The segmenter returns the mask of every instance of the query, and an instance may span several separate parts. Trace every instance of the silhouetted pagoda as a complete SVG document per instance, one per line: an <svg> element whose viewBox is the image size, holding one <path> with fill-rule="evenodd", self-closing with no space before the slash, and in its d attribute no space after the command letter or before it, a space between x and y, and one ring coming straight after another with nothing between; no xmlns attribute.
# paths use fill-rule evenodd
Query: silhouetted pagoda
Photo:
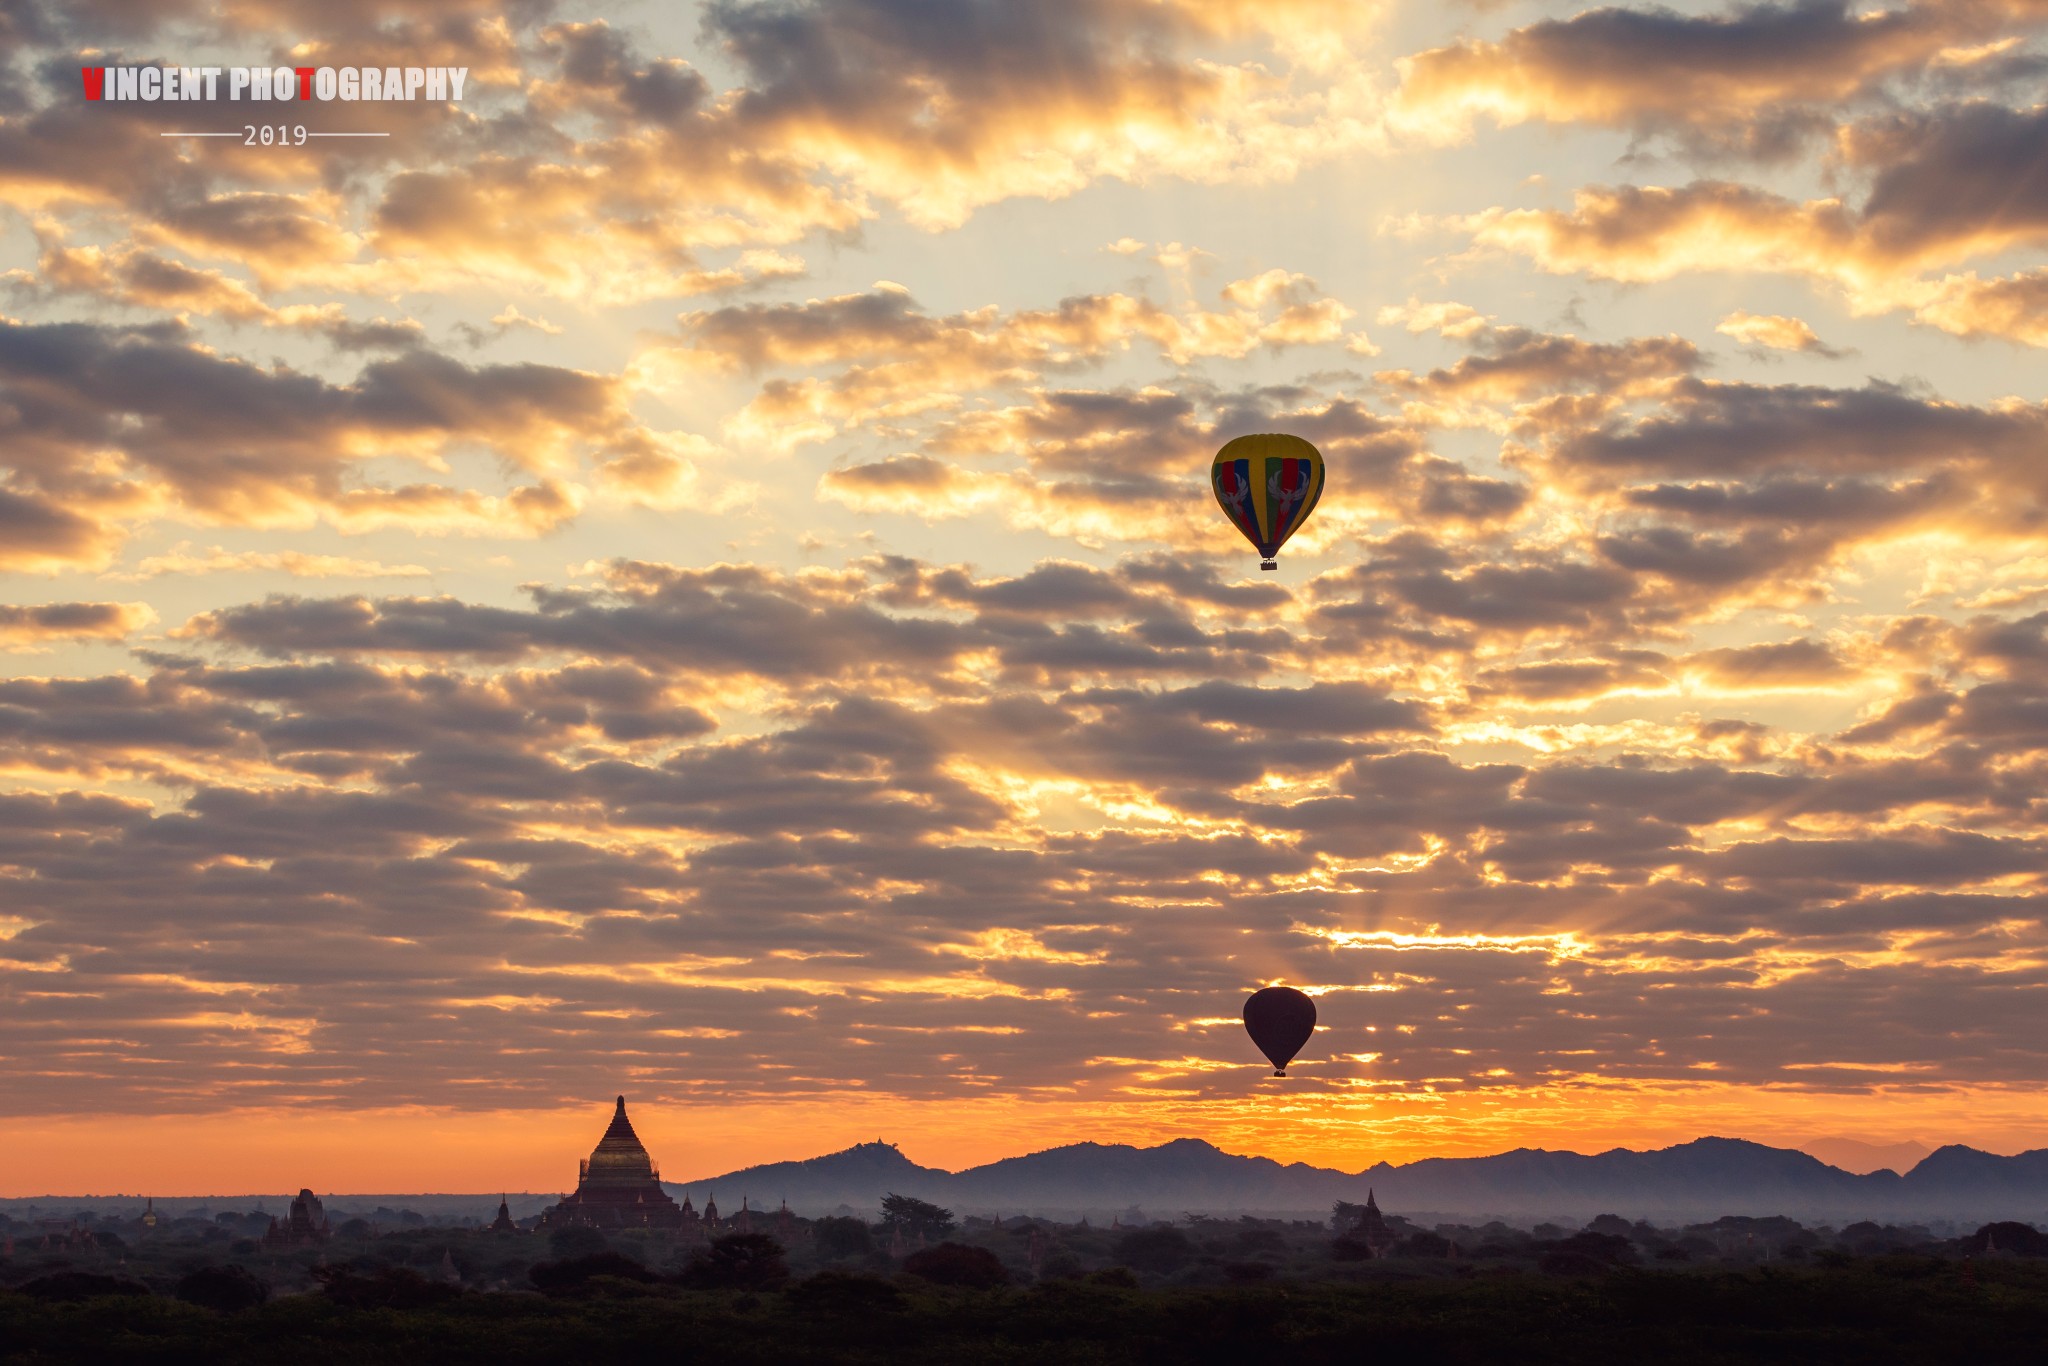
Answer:
<svg viewBox="0 0 2048 1366"><path fill-rule="evenodd" d="M580 1163L577 1191L543 1213L538 1227L545 1229L574 1226L605 1228L643 1227L676 1228L684 1223L682 1211L660 1185L658 1172L627 1118L624 1096L619 1096L611 1123L591 1156Z"/></svg>
<svg viewBox="0 0 2048 1366"><path fill-rule="evenodd" d="M265 1246L273 1248L298 1246L326 1242L332 1234L322 1203L309 1188L303 1188L291 1203L287 1220L281 1223L274 1215L263 1240Z"/></svg>
<svg viewBox="0 0 2048 1366"><path fill-rule="evenodd" d="M1369 1188L1368 1197L1356 1235L1366 1245L1372 1258L1377 1259L1389 1255L1395 1239L1376 1203L1373 1191Z"/></svg>

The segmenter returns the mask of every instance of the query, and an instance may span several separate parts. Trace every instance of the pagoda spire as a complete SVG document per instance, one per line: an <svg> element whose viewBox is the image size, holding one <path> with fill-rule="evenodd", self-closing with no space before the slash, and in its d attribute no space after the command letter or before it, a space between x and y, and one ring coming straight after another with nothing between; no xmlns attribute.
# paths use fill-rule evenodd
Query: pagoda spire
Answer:
<svg viewBox="0 0 2048 1366"><path fill-rule="evenodd" d="M1384 1257L1394 1242L1393 1232L1387 1227L1372 1190L1369 1186L1368 1197L1357 1231L1374 1258Z"/></svg>
<svg viewBox="0 0 2048 1366"><path fill-rule="evenodd" d="M604 1136L605 1139L622 1139L638 1145L639 1141L627 1115L625 1096L619 1095L616 1099L614 1116Z"/></svg>

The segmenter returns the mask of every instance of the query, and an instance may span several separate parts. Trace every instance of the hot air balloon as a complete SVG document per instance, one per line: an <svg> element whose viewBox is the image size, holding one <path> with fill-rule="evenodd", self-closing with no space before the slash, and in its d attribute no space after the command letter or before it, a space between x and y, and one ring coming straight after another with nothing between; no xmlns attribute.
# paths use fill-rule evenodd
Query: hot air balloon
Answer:
<svg viewBox="0 0 2048 1366"><path fill-rule="evenodd" d="M1259 990L1249 997L1243 1008L1244 1024L1252 1040L1273 1064L1276 1076L1285 1076L1286 1065L1309 1039L1314 1031L1317 1015L1312 999L1299 990L1284 986L1270 986Z"/></svg>
<svg viewBox="0 0 2048 1366"><path fill-rule="evenodd" d="M1304 439L1283 433L1240 436L1223 445L1212 462L1212 489L1225 514L1261 554L1261 570L1275 570L1278 550L1311 514L1324 488L1324 463L1317 449Z"/></svg>

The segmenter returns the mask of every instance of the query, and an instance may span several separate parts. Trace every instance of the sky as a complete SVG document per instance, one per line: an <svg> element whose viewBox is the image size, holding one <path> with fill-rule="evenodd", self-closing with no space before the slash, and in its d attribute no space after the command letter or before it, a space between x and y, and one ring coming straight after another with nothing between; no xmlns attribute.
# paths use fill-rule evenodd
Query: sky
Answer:
<svg viewBox="0 0 2048 1366"><path fill-rule="evenodd" d="M697 5L266 0L0 0L0 1149L0 1193L555 1189L625 1095L665 1176L687 1178L884 1139L952 1168L1067 1142L1205 1138L1227 1149L1344 1168L1532 1146L1594 1151L1723 1136L2035 1148L2048 1095L2048 393L2048 0L1652 7L1286 0L719 0ZM81 66L464 67L460 101L90 102ZM1207 491L1216 447L1262 430L1308 437L1329 469L1315 517L1265 574ZM1322 1025L1284 1081L1259 1064L1237 1012L1270 982L1313 993Z"/></svg>

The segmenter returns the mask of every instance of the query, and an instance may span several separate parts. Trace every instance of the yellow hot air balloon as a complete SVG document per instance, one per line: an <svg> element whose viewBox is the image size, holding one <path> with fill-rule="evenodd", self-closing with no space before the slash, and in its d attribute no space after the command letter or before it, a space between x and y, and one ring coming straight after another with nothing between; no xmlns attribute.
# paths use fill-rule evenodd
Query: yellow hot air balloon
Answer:
<svg viewBox="0 0 2048 1366"><path fill-rule="evenodd" d="M1318 450L1307 440L1287 434L1258 434L1236 437L1220 449L1212 463L1212 489L1225 514L1261 554L1261 570L1275 570L1278 550L1311 514L1324 488L1324 462Z"/></svg>

